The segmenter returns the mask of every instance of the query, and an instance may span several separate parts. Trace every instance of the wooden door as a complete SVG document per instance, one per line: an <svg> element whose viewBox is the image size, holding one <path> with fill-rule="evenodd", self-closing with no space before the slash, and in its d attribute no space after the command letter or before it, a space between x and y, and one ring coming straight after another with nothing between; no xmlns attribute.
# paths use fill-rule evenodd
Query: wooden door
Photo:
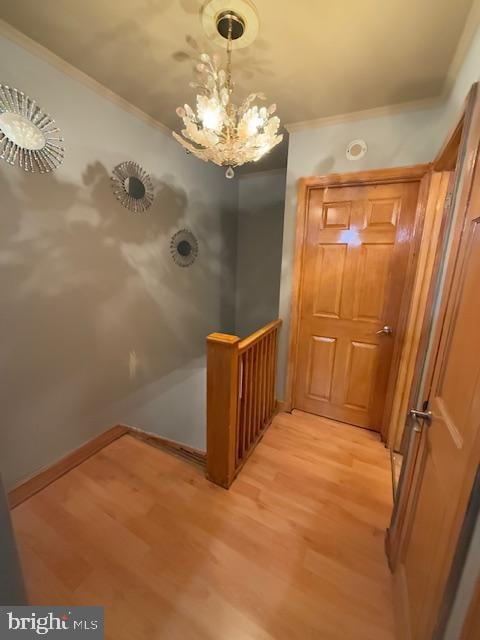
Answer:
<svg viewBox="0 0 480 640"><path fill-rule="evenodd" d="M441 297L442 318L438 350L429 356L433 363L431 383L427 400L432 416L430 425L423 423L422 438L416 464L418 480L414 488L414 506L400 554L400 561L396 571L397 596L403 603L401 618L404 637L414 640L429 640L433 637L460 531L480 457L480 175L478 143L480 136L480 111L476 103L466 145L464 174L460 175L450 244L447 250Z"/></svg>
<svg viewBox="0 0 480 640"><path fill-rule="evenodd" d="M310 188L307 194L304 248L300 286L297 354L292 407L352 424L377 430L381 429L385 398L410 252L413 227L420 182L412 181L316 188ZM388 326L392 333L381 333L383 326Z"/></svg>

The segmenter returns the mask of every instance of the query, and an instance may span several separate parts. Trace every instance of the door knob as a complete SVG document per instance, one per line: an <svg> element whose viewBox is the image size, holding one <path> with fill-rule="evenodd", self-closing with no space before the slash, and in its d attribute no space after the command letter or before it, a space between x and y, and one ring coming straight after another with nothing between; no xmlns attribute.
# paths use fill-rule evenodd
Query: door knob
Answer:
<svg viewBox="0 0 480 640"><path fill-rule="evenodd" d="M392 328L390 326L386 325L383 328L376 332L376 335L391 335L393 332Z"/></svg>
<svg viewBox="0 0 480 640"><path fill-rule="evenodd" d="M414 409L410 409L409 415L416 418L422 419L428 424L430 424L432 420L432 412L430 411L422 411Z"/></svg>

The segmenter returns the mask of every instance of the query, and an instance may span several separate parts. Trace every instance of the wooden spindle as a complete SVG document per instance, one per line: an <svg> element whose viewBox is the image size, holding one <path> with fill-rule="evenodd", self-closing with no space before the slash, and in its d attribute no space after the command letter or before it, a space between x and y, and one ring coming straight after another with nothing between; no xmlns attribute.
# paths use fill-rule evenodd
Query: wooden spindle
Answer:
<svg viewBox="0 0 480 640"><path fill-rule="evenodd" d="M244 452L248 451L249 445L249 436L252 426L254 418L254 361L252 348L247 351L249 362L249 374L248 397L248 419L245 428L245 433Z"/></svg>
<svg viewBox="0 0 480 640"><path fill-rule="evenodd" d="M264 427L267 418L268 410L268 397L267 376L268 354L268 348L269 334L267 334L262 342L262 358L261 389L261 417L259 431Z"/></svg>
<svg viewBox="0 0 480 640"><path fill-rule="evenodd" d="M239 363L240 367L239 374L239 382L240 386L239 395L238 418L236 434L236 464L238 465L239 460L243 457L243 433L245 421L245 390L246 368L246 354L241 354L239 357Z"/></svg>
<svg viewBox="0 0 480 640"><path fill-rule="evenodd" d="M250 445L254 442L258 426L259 418L259 404L260 396L259 392L260 364L260 346L261 342L257 342L253 348L255 355L255 378L254 395L255 417L252 430L250 436Z"/></svg>
<svg viewBox="0 0 480 640"><path fill-rule="evenodd" d="M275 337L276 333L272 331L271 338L271 355L270 364L269 397L269 412L273 411L275 400L275 393L274 389L275 383L275 361L276 341Z"/></svg>
<svg viewBox="0 0 480 640"><path fill-rule="evenodd" d="M274 399L275 395L274 391L275 381L275 355L276 349L276 332L273 332L272 337L273 344L272 355L272 363L271 361L272 372L270 384L271 384L270 391L270 411L273 411Z"/></svg>
<svg viewBox="0 0 480 640"><path fill-rule="evenodd" d="M278 351L278 329L275 329L273 336L274 345L272 363L272 369L273 373L272 377L271 398L271 407L270 409L273 414L275 409L276 387L276 375L277 371Z"/></svg>

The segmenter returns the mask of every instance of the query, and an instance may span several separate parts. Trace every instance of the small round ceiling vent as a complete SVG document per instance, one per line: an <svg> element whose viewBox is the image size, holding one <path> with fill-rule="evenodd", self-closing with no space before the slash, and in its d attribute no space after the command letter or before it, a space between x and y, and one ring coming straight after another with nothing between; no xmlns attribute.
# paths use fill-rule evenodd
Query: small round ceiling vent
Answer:
<svg viewBox="0 0 480 640"><path fill-rule="evenodd" d="M362 158L366 155L368 148L365 140L361 139L357 139L352 141L347 145L346 150L346 155L347 159L353 161L358 160Z"/></svg>

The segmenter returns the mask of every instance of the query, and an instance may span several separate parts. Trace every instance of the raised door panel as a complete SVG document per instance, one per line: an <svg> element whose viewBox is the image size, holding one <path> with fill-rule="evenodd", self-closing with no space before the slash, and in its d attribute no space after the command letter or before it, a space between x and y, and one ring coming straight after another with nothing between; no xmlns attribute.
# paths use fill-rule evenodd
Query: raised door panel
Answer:
<svg viewBox="0 0 480 640"><path fill-rule="evenodd" d="M401 198L380 198L378 199L370 199L367 205L366 228L371 229L382 230L391 229L396 227L401 207Z"/></svg>
<svg viewBox="0 0 480 640"><path fill-rule="evenodd" d="M374 388L375 377L378 361L378 345L356 341L352 341L349 346L347 358L345 380L345 393L344 404L348 407L368 412L371 406L372 392Z"/></svg>
<svg viewBox="0 0 480 640"><path fill-rule="evenodd" d="M312 336L310 345L309 354L307 394L311 397L319 400L330 401L331 397L336 347L337 339L329 337Z"/></svg>
<svg viewBox="0 0 480 640"><path fill-rule="evenodd" d="M381 323L385 320L383 316L388 285L393 247L392 244L371 243L373 244L363 244L361 248L354 290L354 320L358 320L376 323Z"/></svg>
<svg viewBox="0 0 480 640"><path fill-rule="evenodd" d="M339 318L340 314L340 307L347 252L347 245L341 244L326 244L316 246L316 255L314 277L313 315L328 318Z"/></svg>
<svg viewBox="0 0 480 640"><path fill-rule="evenodd" d="M322 214L322 229L349 229L351 220L352 203L348 201L346 202L332 202L324 204Z"/></svg>

